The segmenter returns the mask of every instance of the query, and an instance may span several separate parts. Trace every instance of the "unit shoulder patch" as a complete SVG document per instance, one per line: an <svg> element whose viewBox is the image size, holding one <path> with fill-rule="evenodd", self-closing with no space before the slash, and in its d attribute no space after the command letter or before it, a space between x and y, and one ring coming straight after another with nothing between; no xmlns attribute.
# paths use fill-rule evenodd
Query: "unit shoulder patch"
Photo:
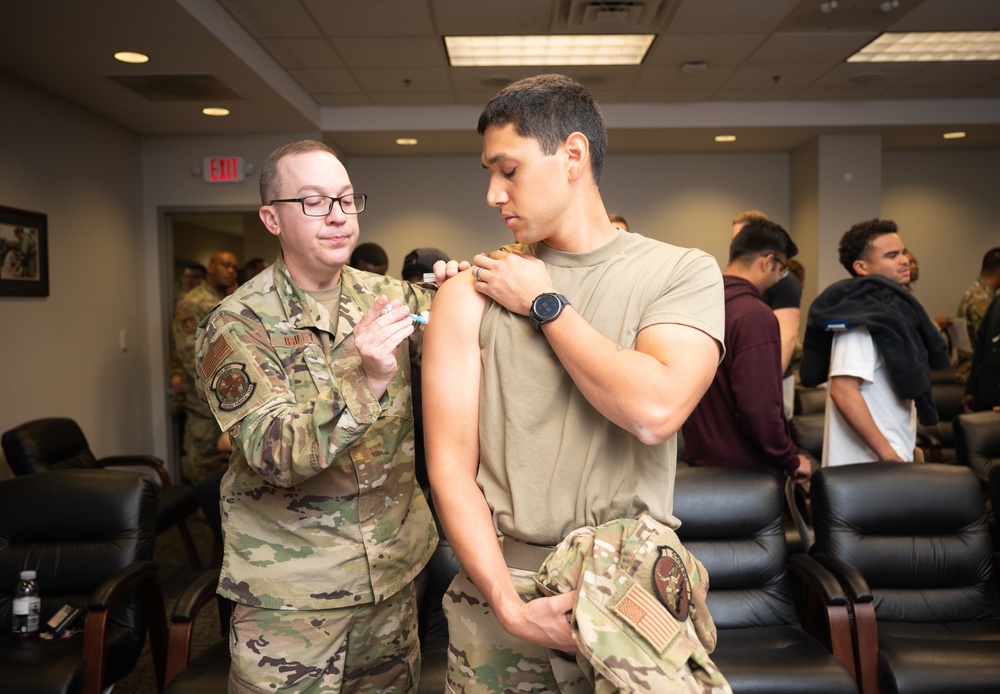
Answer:
<svg viewBox="0 0 1000 694"><path fill-rule="evenodd" d="M687 619L692 599L692 590L686 567L679 554L669 546L663 545L658 547L659 551L659 557L653 567L653 580L657 597L664 606L676 619L683 621Z"/></svg>

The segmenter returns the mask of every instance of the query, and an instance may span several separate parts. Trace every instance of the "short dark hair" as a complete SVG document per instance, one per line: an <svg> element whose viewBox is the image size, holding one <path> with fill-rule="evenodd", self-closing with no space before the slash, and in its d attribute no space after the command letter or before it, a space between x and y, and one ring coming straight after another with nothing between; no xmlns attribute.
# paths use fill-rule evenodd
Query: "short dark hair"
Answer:
<svg viewBox="0 0 1000 694"><path fill-rule="evenodd" d="M842 237L839 244L839 259L843 267L854 277L858 276L853 266L855 261L862 258L870 247L874 239L886 234L897 233L898 229L897 225L889 220L882 220L877 218L856 224L849 229Z"/></svg>
<svg viewBox="0 0 1000 694"><path fill-rule="evenodd" d="M261 170L259 188L262 205L268 205L276 196L279 183L277 166L281 159L293 155L314 151L319 151L328 153L339 159L337 153L330 147L324 143L313 140L300 140L279 147L270 153L264 163Z"/></svg>
<svg viewBox="0 0 1000 694"><path fill-rule="evenodd" d="M199 273L204 278L207 274L207 268L203 264L195 262L191 262L184 265L184 270L193 270Z"/></svg>
<svg viewBox="0 0 1000 694"><path fill-rule="evenodd" d="M787 232L779 225L764 218L751 218L732 239L730 246L729 263L736 261L749 262L755 257L771 254L784 254L788 260L797 254L798 248Z"/></svg>
<svg viewBox="0 0 1000 694"><path fill-rule="evenodd" d="M348 264L352 267L357 268L359 262L364 262L374 266L388 266L388 258L384 249L376 243L362 243L357 246L352 253Z"/></svg>
<svg viewBox="0 0 1000 694"><path fill-rule="evenodd" d="M981 274L989 275L996 274L1000 269L1000 247L997 247L990 250L984 255L982 263Z"/></svg>
<svg viewBox="0 0 1000 694"><path fill-rule="evenodd" d="M600 182L607 145L606 123L598 105L587 89L569 77L556 74L545 74L519 80L506 87L491 99L482 112L478 124L478 131L481 136L490 125L501 126L512 124L519 136L537 139L544 155L552 156L570 134L580 131L590 142L591 169L596 184Z"/></svg>

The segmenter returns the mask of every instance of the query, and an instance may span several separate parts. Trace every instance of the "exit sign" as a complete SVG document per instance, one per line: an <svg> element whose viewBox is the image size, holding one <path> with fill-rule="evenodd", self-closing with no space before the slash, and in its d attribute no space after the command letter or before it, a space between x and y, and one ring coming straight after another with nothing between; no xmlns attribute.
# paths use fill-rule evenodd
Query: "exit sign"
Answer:
<svg viewBox="0 0 1000 694"><path fill-rule="evenodd" d="M225 182L242 182L244 179L244 163L242 157L204 157L202 169L204 181L212 183Z"/></svg>

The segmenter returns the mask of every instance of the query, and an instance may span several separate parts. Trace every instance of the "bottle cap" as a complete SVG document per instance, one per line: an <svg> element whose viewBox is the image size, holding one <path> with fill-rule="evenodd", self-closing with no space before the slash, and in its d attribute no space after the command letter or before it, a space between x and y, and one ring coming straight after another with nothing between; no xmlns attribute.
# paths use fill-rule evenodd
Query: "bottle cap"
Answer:
<svg viewBox="0 0 1000 694"><path fill-rule="evenodd" d="M34 580L36 577L36 570L26 570L20 572L20 580Z"/></svg>

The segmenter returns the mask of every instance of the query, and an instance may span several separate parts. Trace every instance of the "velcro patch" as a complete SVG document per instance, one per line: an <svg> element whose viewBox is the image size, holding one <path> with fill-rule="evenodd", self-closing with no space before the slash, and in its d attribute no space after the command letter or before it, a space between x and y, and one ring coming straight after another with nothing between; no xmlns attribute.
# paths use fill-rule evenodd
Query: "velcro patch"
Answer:
<svg viewBox="0 0 1000 694"><path fill-rule="evenodd" d="M256 388L256 384L250 378L246 371L246 365L238 362L231 362L218 369L213 377L209 387L215 394L218 400L220 410L228 412L238 409L248 401Z"/></svg>
<svg viewBox="0 0 1000 694"><path fill-rule="evenodd" d="M207 381L219 366L233 351L226 340L224 336L219 336L212 344L202 359L200 364L203 376Z"/></svg>
<svg viewBox="0 0 1000 694"><path fill-rule="evenodd" d="M668 616L662 606L650 595L635 584L633 584L615 604L611 605L611 609L634 628L636 632L647 640L661 655L681 629L679 623Z"/></svg>
<svg viewBox="0 0 1000 694"><path fill-rule="evenodd" d="M662 544L659 548L659 557L653 567L653 580L657 596L665 608L680 621L685 621L688 616L692 599L692 590L687 571L682 559L675 550L668 546Z"/></svg>

